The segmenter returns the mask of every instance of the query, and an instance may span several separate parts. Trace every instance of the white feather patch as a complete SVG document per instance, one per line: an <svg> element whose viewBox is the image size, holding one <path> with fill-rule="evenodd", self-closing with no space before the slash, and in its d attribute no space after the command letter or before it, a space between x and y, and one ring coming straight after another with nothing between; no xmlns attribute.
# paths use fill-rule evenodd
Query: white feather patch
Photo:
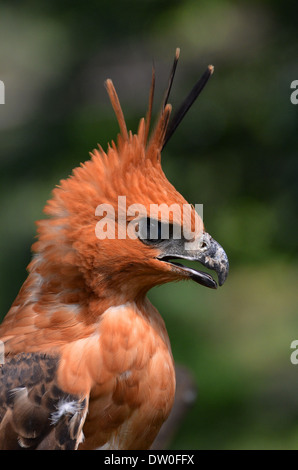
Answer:
<svg viewBox="0 0 298 470"><path fill-rule="evenodd" d="M61 417L68 414L73 415L74 415L82 410L81 406L78 402L73 400L71 401L67 401L67 399L61 399L58 404L57 407L57 411L53 412L51 416L51 424L54 425L59 421Z"/></svg>
<svg viewBox="0 0 298 470"><path fill-rule="evenodd" d="M27 387L18 387L11 389L9 392L10 396L14 398L15 399L18 395L28 393L27 389L25 388Z"/></svg>

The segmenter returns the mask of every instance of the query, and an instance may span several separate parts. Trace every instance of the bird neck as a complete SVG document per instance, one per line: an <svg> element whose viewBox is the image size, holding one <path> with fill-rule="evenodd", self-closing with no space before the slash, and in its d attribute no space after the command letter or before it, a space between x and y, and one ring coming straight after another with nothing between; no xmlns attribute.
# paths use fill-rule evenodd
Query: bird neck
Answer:
<svg viewBox="0 0 298 470"><path fill-rule="evenodd" d="M42 312L46 309L58 310L61 309L71 311L76 314L87 323L97 322L100 315L109 308L128 303L133 303L137 305L140 310L146 310L147 302L146 294L148 289L121 289L118 284L114 286L105 279L100 279L94 280L94 286L87 283L84 275L76 266L70 265L52 265L45 260L41 255L36 255L28 267L29 275L22 288L18 297L21 304L35 304L35 310Z"/></svg>

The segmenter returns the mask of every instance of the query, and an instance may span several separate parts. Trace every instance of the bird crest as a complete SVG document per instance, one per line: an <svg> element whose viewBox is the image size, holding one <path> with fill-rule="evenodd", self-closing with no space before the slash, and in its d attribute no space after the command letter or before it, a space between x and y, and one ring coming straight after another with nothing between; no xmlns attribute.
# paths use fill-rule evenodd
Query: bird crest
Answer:
<svg viewBox="0 0 298 470"><path fill-rule="evenodd" d="M146 272L145 279L141 282L149 288L161 282L180 278L179 270L164 263L163 269L156 265L161 246L159 233L164 226L170 232L178 228L184 231L182 241L193 239L198 240L198 233L203 234L204 228L202 219L193 208L166 178L161 166L161 152L204 87L213 72L213 66L209 66L171 119L172 107L168 102L180 53L177 49L157 122L150 135L155 82L155 72L153 68L147 116L141 119L136 135L128 131L122 109L112 81L108 79L105 85L120 128L117 144L113 141L105 152L101 146L91 152L91 159L73 170L73 174L59 185L53 192L53 198L46 204L45 211L49 218L38 222L39 239L33 246L33 251L41 255L39 261L33 260L33 265L47 258L47 269L56 264L61 266L61 261L72 267L77 266L93 290L102 285L98 278L106 272L105 279L111 279L115 287L120 281L126 283L130 278L135 288L138 283L135 278L136 266L140 272L139 279ZM158 234L154 242L147 232L150 228ZM217 285L209 277L207 283L211 288ZM175 255L180 256L176 249L165 256ZM156 216L150 217L151 210L155 210ZM144 244L136 243L136 238L140 239ZM119 218L120 212L126 216ZM127 275L123 281L123 271ZM130 292L135 291L130 284ZM116 283L116 272L119 278Z"/></svg>

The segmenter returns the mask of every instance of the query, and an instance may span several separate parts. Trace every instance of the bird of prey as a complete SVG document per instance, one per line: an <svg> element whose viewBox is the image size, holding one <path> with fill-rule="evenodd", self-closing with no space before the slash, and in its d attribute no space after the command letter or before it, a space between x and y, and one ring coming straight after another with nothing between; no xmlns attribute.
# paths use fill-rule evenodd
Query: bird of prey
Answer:
<svg viewBox="0 0 298 470"><path fill-rule="evenodd" d="M151 130L151 123L155 78L153 70L147 116L141 119L136 135L128 131L116 91L111 80L106 80L106 87L120 127L120 135L105 150L100 146L91 152L91 157L55 188L44 210L46 217L37 223L37 241L32 245L33 256L28 268L28 276L0 327L0 338L5 348L5 361L0 367L0 449L127 449L149 449L170 412L175 394L175 372L169 337L162 317L145 295L154 286L173 281L190 279L205 287L216 288L217 283L210 274L197 269L198 263L217 272L219 285L223 285L228 273L228 259L223 249L206 231L201 217L167 179L161 167L161 152L212 74L214 68L210 65L171 119L172 108L168 101L179 56L177 48L167 87L155 127ZM194 261L191 267L183 265L183 259Z"/></svg>

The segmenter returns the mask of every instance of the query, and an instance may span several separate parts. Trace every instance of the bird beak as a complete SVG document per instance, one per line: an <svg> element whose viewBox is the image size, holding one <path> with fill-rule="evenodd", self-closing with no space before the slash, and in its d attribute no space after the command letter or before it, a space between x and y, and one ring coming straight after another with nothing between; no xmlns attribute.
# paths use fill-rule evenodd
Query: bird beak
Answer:
<svg viewBox="0 0 298 470"><path fill-rule="evenodd" d="M186 241L172 239L164 246L161 254L156 258L172 265L173 270L180 272L183 275L192 279L196 282L204 286L215 289L217 288L217 282L207 273L183 265L177 262L171 261L174 259L181 259L199 262L207 268L213 270L217 273L219 286L223 285L228 275L229 269L229 265L228 258L224 250L219 243L214 240L207 232L203 232L195 240L190 242Z"/></svg>

